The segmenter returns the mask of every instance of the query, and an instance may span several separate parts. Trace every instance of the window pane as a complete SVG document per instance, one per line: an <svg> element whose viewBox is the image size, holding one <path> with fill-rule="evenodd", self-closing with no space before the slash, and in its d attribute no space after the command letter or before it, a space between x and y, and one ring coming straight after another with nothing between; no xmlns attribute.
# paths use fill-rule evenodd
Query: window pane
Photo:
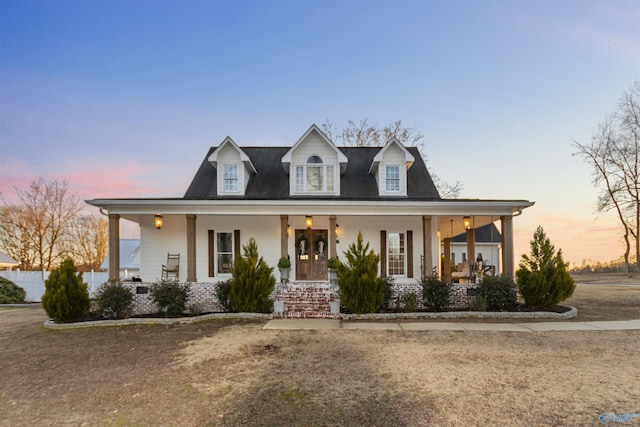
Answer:
<svg viewBox="0 0 640 427"><path fill-rule="evenodd" d="M318 156L315 156L315 155L308 158L307 163L317 164L319 163L323 163L322 159Z"/></svg>
<svg viewBox="0 0 640 427"><path fill-rule="evenodd" d="M217 233L217 253L231 253L233 245L232 244L232 233Z"/></svg>
<svg viewBox="0 0 640 427"><path fill-rule="evenodd" d="M320 166L307 166L307 191L323 191L323 168Z"/></svg>
<svg viewBox="0 0 640 427"><path fill-rule="evenodd" d="M223 175L224 173L224 191L238 191L238 182L237 165L225 165Z"/></svg>
<svg viewBox="0 0 640 427"><path fill-rule="evenodd" d="M404 233L388 233L388 240L387 244L388 250L388 267L390 275L404 275L405 253L405 248Z"/></svg>
<svg viewBox="0 0 640 427"><path fill-rule="evenodd" d="M334 191L334 170L333 166L327 166L326 169L326 176L327 186L326 191Z"/></svg>
<svg viewBox="0 0 640 427"><path fill-rule="evenodd" d="M400 191L400 183L399 166L386 166L386 191Z"/></svg>
<svg viewBox="0 0 640 427"><path fill-rule="evenodd" d="M228 274L232 273L233 251L233 237L232 233L228 232L223 232L221 233L217 233L216 242L216 247L218 267L218 273L224 274Z"/></svg>
<svg viewBox="0 0 640 427"><path fill-rule="evenodd" d="M232 274L232 263L233 259L231 254L218 254L218 273L221 274Z"/></svg>
<svg viewBox="0 0 640 427"><path fill-rule="evenodd" d="M296 166L296 191L304 191L304 170L303 166Z"/></svg>

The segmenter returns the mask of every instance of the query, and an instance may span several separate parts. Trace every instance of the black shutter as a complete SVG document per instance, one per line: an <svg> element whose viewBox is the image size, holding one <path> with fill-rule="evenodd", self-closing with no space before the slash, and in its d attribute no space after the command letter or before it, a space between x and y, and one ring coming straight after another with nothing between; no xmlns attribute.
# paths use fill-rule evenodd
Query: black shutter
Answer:
<svg viewBox="0 0 640 427"><path fill-rule="evenodd" d="M412 230L408 230L407 233L407 277L409 278L413 278L413 239Z"/></svg>
<svg viewBox="0 0 640 427"><path fill-rule="evenodd" d="M387 234L385 230L381 230L380 235L380 261L381 277L387 277L387 254L386 256L387 248Z"/></svg>
<svg viewBox="0 0 640 427"><path fill-rule="evenodd" d="M215 277L215 234L214 230L208 230L208 277Z"/></svg>

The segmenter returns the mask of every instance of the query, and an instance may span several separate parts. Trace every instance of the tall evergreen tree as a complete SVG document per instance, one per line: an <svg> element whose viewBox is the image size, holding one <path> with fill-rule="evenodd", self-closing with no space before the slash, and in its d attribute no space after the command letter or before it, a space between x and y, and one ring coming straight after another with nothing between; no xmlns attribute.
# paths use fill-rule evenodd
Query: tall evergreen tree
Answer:
<svg viewBox="0 0 640 427"><path fill-rule="evenodd" d="M234 262L232 280L229 291L229 300L234 311L243 312L256 312L267 313L271 311L273 304L270 297L275 285L275 278L272 274L274 268L268 266L261 256L259 256L257 243L252 237L247 245L243 245L243 257L237 256Z"/></svg>
<svg viewBox="0 0 640 427"><path fill-rule="evenodd" d="M555 305L571 296L575 288L574 282L568 271L568 264L563 260L561 248L556 253L554 247L545 233L542 226L538 226L530 243L531 247L530 255L523 254L516 275L519 290L527 305L533 307L547 307Z"/></svg>
<svg viewBox="0 0 640 427"><path fill-rule="evenodd" d="M89 310L90 306L89 296L87 286L83 281L82 273L77 274L76 267L71 259L67 259L56 269L52 270L48 278L45 282L45 292L42 298L42 305L49 316L57 322L62 322L75 320L85 314Z"/></svg>
<svg viewBox="0 0 640 427"><path fill-rule="evenodd" d="M337 269L340 303L356 314L375 312L384 304L385 279L378 277L378 268L380 256L372 251L368 242L364 245L362 233L359 232L356 243L351 243L344 254L348 263L339 262Z"/></svg>

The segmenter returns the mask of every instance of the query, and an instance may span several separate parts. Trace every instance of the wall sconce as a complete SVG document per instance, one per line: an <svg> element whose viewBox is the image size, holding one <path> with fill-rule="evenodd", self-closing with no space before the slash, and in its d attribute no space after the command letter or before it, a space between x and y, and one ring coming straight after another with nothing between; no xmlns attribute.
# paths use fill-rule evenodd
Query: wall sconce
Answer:
<svg viewBox="0 0 640 427"><path fill-rule="evenodd" d="M471 228L471 217L469 216L464 216L463 218L463 222L465 230L470 230Z"/></svg>
<svg viewBox="0 0 640 427"><path fill-rule="evenodd" d="M336 237L339 237L339 224L336 224L335 229L335 233Z"/></svg>
<svg viewBox="0 0 640 427"><path fill-rule="evenodd" d="M291 228L290 224L287 224L287 236L290 237L291 233Z"/></svg>
<svg viewBox="0 0 640 427"><path fill-rule="evenodd" d="M306 215L305 218L305 224L307 229L311 229L313 225L313 219L311 215Z"/></svg>
<svg viewBox="0 0 640 427"><path fill-rule="evenodd" d="M163 216L159 214L156 214L154 217L154 222L155 226L157 229L161 229L163 226Z"/></svg>

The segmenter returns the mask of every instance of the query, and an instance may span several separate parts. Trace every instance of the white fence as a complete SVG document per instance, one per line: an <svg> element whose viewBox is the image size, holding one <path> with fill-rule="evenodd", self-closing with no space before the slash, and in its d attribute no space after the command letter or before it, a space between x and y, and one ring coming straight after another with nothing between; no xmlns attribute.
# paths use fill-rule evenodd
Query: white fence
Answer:
<svg viewBox="0 0 640 427"><path fill-rule="evenodd" d="M21 287L26 291L26 295L25 300L29 302L40 302L41 298L45 291L45 286L44 281L49 277L49 272L45 271L44 272L34 271L6 270L0 272L0 276L7 278ZM83 273L83 281L87 283L90 296L93 296L100 285L108 281L108 272L91 272Z"/></svg>

